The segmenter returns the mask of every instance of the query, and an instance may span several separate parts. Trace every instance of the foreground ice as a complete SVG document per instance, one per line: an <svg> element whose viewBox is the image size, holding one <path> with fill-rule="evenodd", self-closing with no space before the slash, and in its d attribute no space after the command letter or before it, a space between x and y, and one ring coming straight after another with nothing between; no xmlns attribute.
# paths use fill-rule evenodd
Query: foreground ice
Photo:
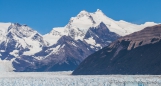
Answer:
<svg viewBox="0 0 161 86"><path fill-rule="evenodd" d="M157 75L85 75L74 75L76 76L70 75L71 71L69 72L1 72L0 75L0 86L161 86L161 76Z"/></svg>

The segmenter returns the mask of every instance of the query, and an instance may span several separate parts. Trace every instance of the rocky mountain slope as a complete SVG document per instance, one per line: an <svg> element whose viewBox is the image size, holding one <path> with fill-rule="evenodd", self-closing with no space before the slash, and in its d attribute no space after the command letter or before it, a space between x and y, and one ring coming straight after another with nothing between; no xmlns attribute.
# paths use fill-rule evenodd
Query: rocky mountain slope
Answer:
<svg viewBox="0 0 161 86"><path fill-rule="evenodd" d="M35 70L33 71L53 71L70 70L74 70L79 64L81 62L88 56L98 50L102 48L103 47L107 46L111 41L115 40L119 37L118 35L114 33L109 31L105 24L101 23L100 25L94 28L90 28L87 32L83 40L78 39L78 40L73 39L71 36L67 36L65 35L60 38L57 42L57 43L51 46L47 47L46 47L41 51L35 54L34 57L35 58L39 58L39 61L36 61L35 63L37 67L33 69ZM32 66L25 70L25 71L29 70L33 70ZM108 36L108 38L106 37L104 36Z"/></svg>
<svg viewBox="0 0 161 86"><path fill-rule="evenodd" d="M98 74L152 74L156 75L161 74L161 50L161 25L155 25L157 26L148 27L140 31L123 37L114 42L107 47L104 48L86 58L73 73L74 75Z"/></svg>

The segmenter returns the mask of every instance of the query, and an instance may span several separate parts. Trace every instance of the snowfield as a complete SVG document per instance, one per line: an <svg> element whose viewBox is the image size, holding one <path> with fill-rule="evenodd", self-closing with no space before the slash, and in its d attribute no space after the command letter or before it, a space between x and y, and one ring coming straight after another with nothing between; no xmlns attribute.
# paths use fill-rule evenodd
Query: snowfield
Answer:
<svg viewBox="0 0 161 86"><path fill-rule="evenodd" d="M71 75L72 71L68 71L70 72L1 72L0 77L0 86L161 86L161 76L159 75Z"/></svg>

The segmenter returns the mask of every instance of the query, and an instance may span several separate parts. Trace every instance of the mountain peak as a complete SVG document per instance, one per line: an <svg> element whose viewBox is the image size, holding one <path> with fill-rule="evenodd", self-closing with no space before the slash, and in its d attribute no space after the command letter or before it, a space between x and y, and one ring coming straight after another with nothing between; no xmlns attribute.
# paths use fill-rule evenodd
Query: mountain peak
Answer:
<svg viewBox="0 0 161 86"><path fill-rule="evenodd" d="M89 13L85 10L83 10L78 14L84 14Z"/></svg>
<svg viewBox="0 0 161 86"><path fill-rule="evenodd" d="M17 23L12 23L16 26L23 26L21 24Z"/></svg>
<svg viewBox="0 0 161 86"><path fill-rule="evenodd" d="M77 16L78 18L82 17L86 15L86 16L90 16L89 12L88 12L84 10L82 10Z"/></svg>
<svg viewBox="0 0 161 86"><path fill-rule="evenodd" d="M99 9L98 8L96 12L103 12Z"/></svg>
<svg viewBox="0 0 161 86"><path fill-rule="evenodd" d="M97 9L95 13L100 13L104 15L105 14L101 11L103 10Z"/></svg>

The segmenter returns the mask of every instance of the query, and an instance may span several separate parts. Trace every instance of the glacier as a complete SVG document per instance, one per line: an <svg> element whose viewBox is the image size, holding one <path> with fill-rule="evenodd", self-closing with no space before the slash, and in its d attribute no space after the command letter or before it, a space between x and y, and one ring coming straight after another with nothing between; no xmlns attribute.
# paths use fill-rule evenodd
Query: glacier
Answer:
<svg viewBox="0 0 161 86"><path fill-rule="evenodd" d="M161 76L159 75L71 75L72 71L64 71L62 72L1 72L0 77L0 86L161 86Z"/></svg>

